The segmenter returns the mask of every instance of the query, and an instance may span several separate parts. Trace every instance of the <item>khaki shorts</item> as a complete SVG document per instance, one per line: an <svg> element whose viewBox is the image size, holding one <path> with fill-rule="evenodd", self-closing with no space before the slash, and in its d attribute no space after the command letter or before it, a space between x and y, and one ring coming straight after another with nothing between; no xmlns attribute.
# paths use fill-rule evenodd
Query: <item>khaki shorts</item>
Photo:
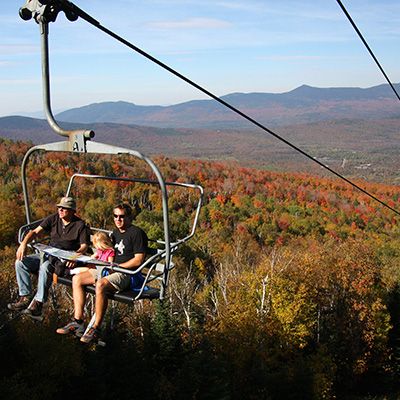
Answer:
<svg viewBox="0 0 400 400"><path fill-rule="evenodd" d="M111 272L110 275L104 276L106 277L103 278L108 280L112 286L117 290L115 291L122 291L130 287L130 275L118 272ZM101 276L102 272L104 268L102 267L96 267L96 269L90 269L89 271L93 277L95 281L102 279Z"/></svg>

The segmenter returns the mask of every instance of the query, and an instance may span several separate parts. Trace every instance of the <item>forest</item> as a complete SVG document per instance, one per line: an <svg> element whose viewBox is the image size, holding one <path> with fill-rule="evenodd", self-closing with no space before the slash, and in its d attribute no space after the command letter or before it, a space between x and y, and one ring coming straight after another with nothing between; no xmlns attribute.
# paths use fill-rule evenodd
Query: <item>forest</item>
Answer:
<svg viewBox="0 0 400 400"><path fill-rule="evenodd" d="M74 396L99 398L137 399L387 399L400 397L400 273L399 269L400 245L398 216L341 180L302 173L274 172L243 167L236 163L157 157L153 158L167 180L201 184L206 192L197 233L174 257L175 268L171 274L168 295L164 301L137 301L134 306L116 304L114 329L104 328L108 346L101 348L86 347L72 337L59 337L54 330L70 318L73 309L70 290L57 284L47 307L45 320L41 323L9 314L5 305L17 295L14 265L18 228L25 223L20 171L23 155L33 144L0 139L0 258L0 355L1 359L0 394L7 399L62 399ZM107 156L53 154L37 155L28 169L29 187L35 220L55 211L56 201L65 194L67 183L73 172L104 174L111 176L152 177L142 162L121 155L116 161ZM73 188L80 216L93 226L112 229L112 206L121 200L131 203L136 209L135 223L146 231L151 239L158 239L162 233L161 201L156 187L118 182L83 182ZM182 237L190 228L196 205L192 194L172 188L169 193L170 220L173 238ZM356 183L394 208L399 207L400 187L360 180Z"/></svg>

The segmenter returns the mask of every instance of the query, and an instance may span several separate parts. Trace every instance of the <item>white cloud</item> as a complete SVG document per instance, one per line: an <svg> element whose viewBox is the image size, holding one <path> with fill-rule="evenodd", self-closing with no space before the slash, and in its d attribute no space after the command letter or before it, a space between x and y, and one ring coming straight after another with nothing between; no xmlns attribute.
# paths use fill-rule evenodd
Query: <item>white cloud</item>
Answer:
<svg viewBox="0 0 400 400"><path fill-rule="evenodd" d="M39 52L40 50L39 46L23 44L1 44L0 47L0 54L3 55L16 55L20 56L26 54L34 54Z"/></svg>
<svg viewBox="0 0 400 400"><path fill-rule="evenodd" d="M0 85L5 85L3 86L9 85L13 86L18 85L18 86L25 85L30 85L34 84L35 85L39 83L40 83L40 78L36 79L0 79Z"/></svg>
<svg viewBox="0 0 400 400"><path fill-rule="evenodd" d="M302 61L302 60L306 61L310 60L313 61L322 59L324 57L318 56L297 55L273 55L269 56L261 56L257 57L258 60L279 61L277 62L286 61Z"/></svg>
<svg viewBox="0 0 400 400"><path fill-rule="evenodd" d="M154 22L150 24L149 23L150 27L161 29L224 29L229 27L232 25L228 22L223 20L218 19L204 18L190 18L185 20L179 21L166 21Z"/></svg>
<svg viewBox="0 0 400 400"><path fill-rule="evenodd" d="M297 19L301 18L325 20L335 20L339 19L338 15L331 9L318 9L315 5L314 1L311 2L303 1L299 4L297 0L292 1L288 0L284 2L274 2L270 1L268 2L264 1L234 1L230 2L224 1L219 1L214 5L230 10L236 10L240 12L255 13L256 16L264 15L265 17L272 16L293 17Z"/></svg>

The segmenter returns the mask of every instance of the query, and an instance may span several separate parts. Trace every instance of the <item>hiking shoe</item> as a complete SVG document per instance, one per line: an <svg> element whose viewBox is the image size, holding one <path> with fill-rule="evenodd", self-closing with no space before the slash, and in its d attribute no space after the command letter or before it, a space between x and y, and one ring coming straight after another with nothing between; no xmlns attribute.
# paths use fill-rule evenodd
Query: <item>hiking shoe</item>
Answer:
<svg viewBox="0 0 400 400"><path fill-rule="evenodd" d="M24 310L24 314L26 314L32 317L41 317L42 315L42 311L43 303L40 302L34 299L31 303L28 308Z"/></svg>
<svg viewBox="0 0 400 400"><path fill-rule="evenodd" d="M79 323L75 320L74 320L69 323L63 327L56 329L56 333L64 335L67 334L74 334L80 338L83 334L85 330L84 323Z"/></svg>
<svg viewBox="0 0 400 400"><path fill-rule="evenodd" d="M7 308L12 311L21 311L27 308L31 301L31 300L30 296L20 296L19 300L16 302L7 304Z"/></svg>
<svg viewBox="0 0 400 400"><path fill-rule="evenodd" d="M98 330L95 328L91 327L81 338L80 341L84 343L89 343L93 341L93 340L97 340L99 336L99 330Z"/></svg>

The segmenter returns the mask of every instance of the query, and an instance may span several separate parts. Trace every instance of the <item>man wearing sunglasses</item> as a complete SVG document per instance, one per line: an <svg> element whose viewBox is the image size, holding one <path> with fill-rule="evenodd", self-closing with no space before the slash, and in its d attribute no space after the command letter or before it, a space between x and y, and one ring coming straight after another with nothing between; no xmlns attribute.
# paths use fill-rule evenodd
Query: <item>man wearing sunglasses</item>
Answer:
<svg viewBox="0 0 400 400"><path fill-rule="evenodd" d="M130 287L130 275L118 272L113 272L103 278L101 275L101 268L94 269L75 275L73 279L74 319L64 327L57 329L57 333L62 334L73 333L79 336L85 331L83 322L84 314L84 308L86 297L84 290L85 285L96 284L95 309L96 318L92 327L81 337L81 341L85 343L89 343L98 337L100 328L107 308L108 302L107 293L112 292L122 291ZM146 233L138 227L132 224L132 208L127 204L120 204L114 207L113 214L114 223L117 228L112 231L111 237L115 250L115 255L114 262L120 267L130 269L134 269L140 266L144 261L146 256L148 244L148 239Z"/></svg>
<svg viewBox="0 0 400 400"><path fill-rule="evenodd" d="M45 218L38 227L29 231L17 249L15 266L20 299L17 302L8 304L8 309L15 311L20 311L34 318L41 318L43 305L46 301L48 296L48 291L52 281L52 275L54 271L54 267L48 258L41 258L40 254L35 254L26 256L27 245L39 235L45 232L50 234L50 245L59 249L75 251L83 254L87 249L90 242L90 233L89 229L83 220L76 216L76 205L75 200L71 197L63 197L57 205L57 212ZM37 291L32 301L32 288L31 273L38 273Z"/></svg>

